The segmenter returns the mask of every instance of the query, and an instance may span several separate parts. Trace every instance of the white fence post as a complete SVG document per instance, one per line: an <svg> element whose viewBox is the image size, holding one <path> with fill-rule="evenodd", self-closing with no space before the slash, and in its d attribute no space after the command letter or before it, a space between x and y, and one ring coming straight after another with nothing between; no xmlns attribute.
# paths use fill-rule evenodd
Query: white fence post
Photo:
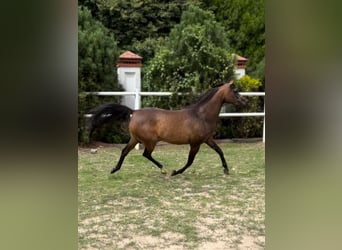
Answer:
<svg viewBox="0 0 342 250"><path fill-rule="evenodd" d="M136 88L135 95L135 100L134 104L135 102L134 108L135 106L135 110L137 110L141 108L141 98L140 93L138 88ZM138 143L137 145L136 143L135 149L138 150L140 149L140 143Z"/></svg>
<svg viewBox="0 0 342 250"><path fill-rule="evenodd" d="M137 110L141 108L141 97L140 92L138 88L136 88L135 93L135 103L134 107L136 111Z"/></svg>
<svg viewBox="0 0 342 250"><path fill-rule="evenodd" d="M264 109L263 124L263 141L262 139L263 143L265 143L265 119L266 121L265 116L265 99L264 101Z"/></svg>

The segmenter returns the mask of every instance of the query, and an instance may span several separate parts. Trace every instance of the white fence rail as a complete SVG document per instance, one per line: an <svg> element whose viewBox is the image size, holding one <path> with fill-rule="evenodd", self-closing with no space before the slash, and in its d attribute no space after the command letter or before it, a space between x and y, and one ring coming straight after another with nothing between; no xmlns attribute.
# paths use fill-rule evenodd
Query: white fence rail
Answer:
<svg viewBox="0 0 342 250"><path fill-rule="evenodd" d="M134 108L136 109L140 109L141 107L140 97L143 96L169 96L173 94L172 92L141 92L137 90L133 92L121 92L123 91L117 92L106 91L104 92L85 92L85 94L103 96L135 96L135 103ZM264 105L264 110L263 112L241 113L220 113L219 116L222 117L264 117L263 122L263 137L262 141L265 142L265 107ZM265 96L265 92L238 92L243 96ZM92 115L86 115L88 117Z"/></svg>

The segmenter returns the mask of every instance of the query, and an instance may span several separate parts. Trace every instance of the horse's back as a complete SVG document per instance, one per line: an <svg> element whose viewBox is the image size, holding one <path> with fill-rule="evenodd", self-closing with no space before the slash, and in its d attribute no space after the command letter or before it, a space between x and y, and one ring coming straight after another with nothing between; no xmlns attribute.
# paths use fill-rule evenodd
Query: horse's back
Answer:
<svg viewBox="0 0 342 250"><path fill-rule="evenodd" d="M160 109L154 108L145 108L135 111L132 115L130 125L133 129L148 130L156 130L164 128L169 127L174 129L175 125L182 123L186 119L187 115L184 111L180 110L173 111L169 110Z"/></svg>

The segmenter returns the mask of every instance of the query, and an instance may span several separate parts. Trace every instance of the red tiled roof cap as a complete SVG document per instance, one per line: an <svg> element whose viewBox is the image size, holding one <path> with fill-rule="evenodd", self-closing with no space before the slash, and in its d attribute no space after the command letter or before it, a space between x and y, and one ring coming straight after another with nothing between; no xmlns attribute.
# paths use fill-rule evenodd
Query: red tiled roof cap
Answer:
<svg viewBox="0 0 342 250"><path fill-rule="evenodd" d="M233 53L232 56L235 57L233 58L237 60L236 65L237 68L242 69L246 68L246 64L248 60L248 59L241 56Z"/></svg>
<svg viewBox="0 0 342 250"><path fill-rule="evenodd" d="M118 57L121 59L123 58L128 59L142 59L142 57L138 55L133 53L134 52L128 51L125 52Z"/></svg>
<svg viewBox="0 0 342 250"><path fill-rule="evenodd" d="M241 56L237 54L235 54L233 52L232 56L235 57L237 57L235 58L239 61L248 61L248 59Z"/></svg>
<svg viewBox="0 0 342 250"><path fill-rule="evenodd" d="M141 67L142 65L142 57L130 51L127 51L125 52L119 56L119 58L118 62L116 66L119 67Z"/></svg>

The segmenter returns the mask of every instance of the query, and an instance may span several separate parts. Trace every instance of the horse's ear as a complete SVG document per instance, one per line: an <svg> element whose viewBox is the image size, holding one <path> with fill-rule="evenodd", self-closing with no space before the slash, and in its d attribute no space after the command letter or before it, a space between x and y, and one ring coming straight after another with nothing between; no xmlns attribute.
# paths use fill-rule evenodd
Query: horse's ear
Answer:
<svg viewBox="0 0 342 250"><path fill-rule="evenodd" d="M234 89L235 88L234 83L235 82L231 81L228 83L231 89Z"/></svg>

